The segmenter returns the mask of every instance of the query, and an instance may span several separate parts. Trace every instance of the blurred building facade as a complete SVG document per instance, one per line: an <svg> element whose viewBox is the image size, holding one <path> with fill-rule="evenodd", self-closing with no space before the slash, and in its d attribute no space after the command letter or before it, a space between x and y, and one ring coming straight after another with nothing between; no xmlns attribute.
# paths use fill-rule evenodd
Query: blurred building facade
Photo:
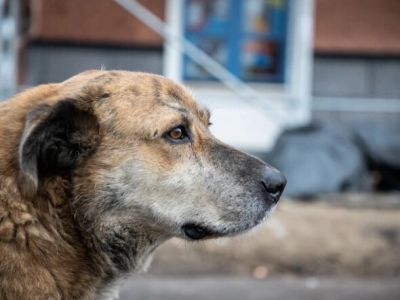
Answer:
<svg viewBox="0 0 400 300"><path fill-rule="evenodd" d="M388 72L395 76L392 70L399 69L396 59L400 53L400 31L399 20L400 10L398 0L359 0L343 1L316 0L315 17L315 51L316 57L313 89L315 95L330 96L381 97L400 98L400 93L393 80L384 80L381 75ZM30 2L30 22L26 38L29 42L29 64L41 61L38 52L47 50L49 55L56 49L66 53L74 53L79 47L97 54L94 48L98 49L99 54L92 56L92 60L85 59L85 52L83 52L79 69L72 70L67 74L43 74L25 79L35 84L64 78L84 68L97 68L98 64L95 60L101 58L102 50L119 51L123 54L128 51L142 50L152 56L150 52L158 52L160 59L163 46L163 39L112 1L106 0L94 0L82 1L74 0L62 2L53 0L39 0ZM337 66L332 72L338 72L347 63L347 68L340 75L350 74L353 80L358 77L361 81L351 86L341 86L343 82L337 82L336 89L323 82L327 66L334 55L337 59L331 62ZM164 20L166 4L164 0L139 1ZM148 62L138 68L162 73L162 64L156 59L152 65ZM108 62L111 67L121 67L121 62L103 59L99 63ZM131 61L136 59L133 56L124 62L123 66L136 68ZM375 77L386 83L383 87L381 82L360 82L369 79L375 80ZM375 64L375 76L368 75L368 68L373 68ZM381 72L376 65L380 60L384 63ZM227 8L220 4L219 13L224 13ZM267 24L259 24L246 25L266 28ZM50 66L53 60L49 60L41 63ZM214 23L215 31L224 30ZM73 65L65 64L67 68L78 68ZM32 66L28 72L33 72L37 70ZM384 56L393 58L382 61ZM390 61L392 68L386 68ZM230 1L218 1L226 4ZM262 1L246 1L250 2L264 2Z"/></svg>
<svg viewBox="0 0 400 300"><path fill-rule="evenodd" d="M106 0L69 1L37 0L30 3L30 20L27 36L27 55L22 82L32 84L62 80L84 69L95 68L105 64L108 69L119 68L141 70L162 73L162 61L163 39L112 1ZM314 65L313 94L318 97L341 97L400 98L399 78L400 64L398 57L400 53L400 3L395 0L341 0L335 1L317 0L315 8L315 51L316 59ZM166 4L164 0L139 1L164 20ZM224 13L226 7L219 5L220 13ZM259 22L255 26L264 27L268 26ZM225 3L230 1L213 1ZM63 62L62 69L58 64Z"/></svg>

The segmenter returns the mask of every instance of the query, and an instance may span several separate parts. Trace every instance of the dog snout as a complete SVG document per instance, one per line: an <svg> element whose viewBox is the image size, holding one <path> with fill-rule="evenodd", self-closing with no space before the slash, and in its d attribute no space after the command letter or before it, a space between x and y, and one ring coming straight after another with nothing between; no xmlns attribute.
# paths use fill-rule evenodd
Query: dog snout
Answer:
<svg viewBox="0 0 400 300"><path fill-rule="evenodd" d="M263 178L261 182L267 195L267 199L271 199L273 203L277 203L278 202L287 182L285 176L279 171L273 168L267 167L266 167L263 173Z"/></svg>

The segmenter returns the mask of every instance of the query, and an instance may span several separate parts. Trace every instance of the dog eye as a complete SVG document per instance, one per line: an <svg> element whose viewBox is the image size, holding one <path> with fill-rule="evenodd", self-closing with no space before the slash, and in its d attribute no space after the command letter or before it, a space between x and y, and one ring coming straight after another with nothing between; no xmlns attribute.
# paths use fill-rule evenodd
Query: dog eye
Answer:
<svg viewBox="0 0 400 300"><path fill-rule="evenodd" d="M166 136L170 141L175 142L184 142L188 140L189 138L189 137L184 127L182 126L178 126L168 131L170 132L167 132Z"/></svg>

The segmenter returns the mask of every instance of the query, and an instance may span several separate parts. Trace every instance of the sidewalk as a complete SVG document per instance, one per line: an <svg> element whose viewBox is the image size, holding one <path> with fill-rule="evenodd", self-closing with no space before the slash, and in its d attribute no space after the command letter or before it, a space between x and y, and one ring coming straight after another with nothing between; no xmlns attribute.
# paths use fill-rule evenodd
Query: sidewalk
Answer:
<svg viewBox="0 0 400 300"><path fill-rule="evenodd" d="M248 278L228 277L173 278L145 277L136 277L128 282L124 287L120 296L120 300L227 300L348 300L400 300L400 279L384 279L368 280L333 278L319 280L314 278L303 279L299 278L274 278L266 280L256 280Z"/></svg>

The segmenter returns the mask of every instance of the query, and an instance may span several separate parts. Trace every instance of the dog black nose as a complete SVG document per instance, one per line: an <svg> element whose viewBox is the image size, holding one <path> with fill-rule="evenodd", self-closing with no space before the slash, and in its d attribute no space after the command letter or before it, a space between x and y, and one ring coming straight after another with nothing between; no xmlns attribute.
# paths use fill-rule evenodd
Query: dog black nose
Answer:
<svg viewBox="0 0 400 300"><path fill-rule="evenodd" d="M263 180L261 182L265 190L268 194L268 199L270 199L275 203L277 203L285 187L286 183L286 179L284 175L279 171L273 168L267 167L265 168Z"/></svg>

